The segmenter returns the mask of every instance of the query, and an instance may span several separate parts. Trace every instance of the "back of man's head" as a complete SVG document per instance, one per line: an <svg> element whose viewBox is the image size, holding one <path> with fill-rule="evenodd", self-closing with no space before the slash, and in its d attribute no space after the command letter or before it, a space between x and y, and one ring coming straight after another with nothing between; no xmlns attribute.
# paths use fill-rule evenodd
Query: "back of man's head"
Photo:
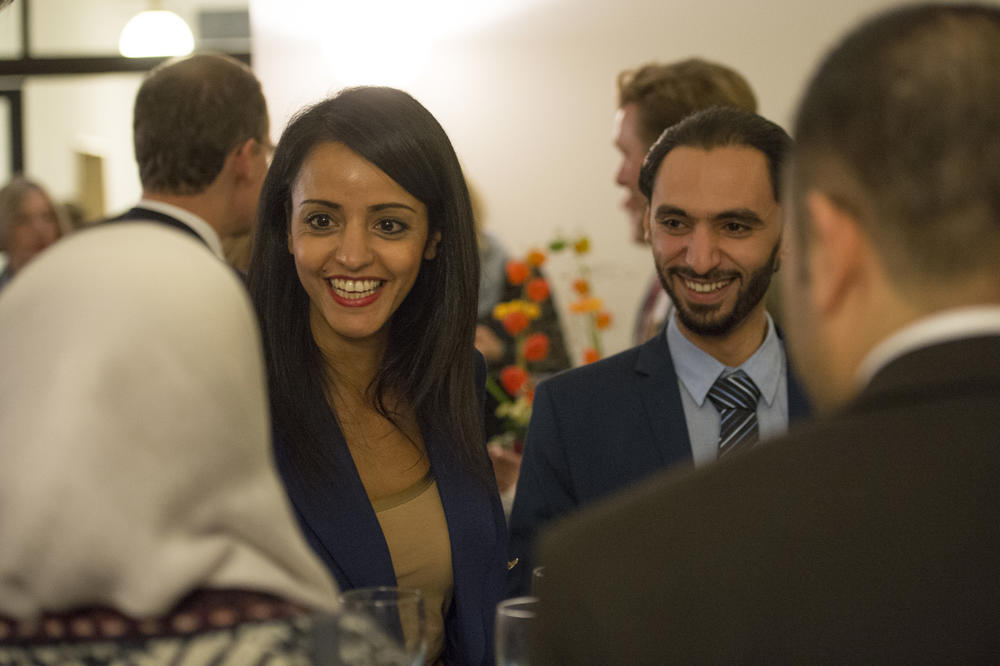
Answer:
<svg viewBox="0 0 1000 666"><path fill-rule="evenodd" d="M133 122L135 154L143 189L147 192L177 195L199 194L212 183L221 171L227 155L249 138L265 142L268 135L268 115L260 83L248 67L233 58L220 54L197 54L178 60L170 61L156 68L146 77L136 97Z"/></svg>
<svg viewBox="0 0 1000 666"><path fill-rule="evenodd" d="M647 144L652 144L662 131L694 112L714 106L734 107L753 112L757 110L757 101L750 86L743 76L728 67L698 58L692 58L668 64L649 63L633 70L627 70L620 73L617 80L619 108L634 103L638 109L642 135Z"/></svg>
<svg viewBox="0 0 1000 666"><path fill-rule="evenodd" d="M804 202L806 192L817 189L856 218L869 237L884 266L886 276L899 291L918 301L927 293L994 273L1000 248L1000 7L942 5L904 8L881 15L847 36L822 64L807 89L800 107L795 132L793 194L800 219L805 219ZM799 224L800 234L808 234L807 224Z"/></svg>

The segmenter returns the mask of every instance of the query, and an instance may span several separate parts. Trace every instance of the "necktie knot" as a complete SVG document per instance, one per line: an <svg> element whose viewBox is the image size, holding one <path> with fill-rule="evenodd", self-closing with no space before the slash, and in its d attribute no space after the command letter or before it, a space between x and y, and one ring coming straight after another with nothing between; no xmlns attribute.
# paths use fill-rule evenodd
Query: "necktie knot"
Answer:
<svg viewBox="0 0 1000 666"><path fill-rule="evenodd" d="M733 409L756 410L758 400L760 396L760 391L752 379L741 370L737 371L724 377L719 377L709 391L708 396L718 411Z"/></svg>

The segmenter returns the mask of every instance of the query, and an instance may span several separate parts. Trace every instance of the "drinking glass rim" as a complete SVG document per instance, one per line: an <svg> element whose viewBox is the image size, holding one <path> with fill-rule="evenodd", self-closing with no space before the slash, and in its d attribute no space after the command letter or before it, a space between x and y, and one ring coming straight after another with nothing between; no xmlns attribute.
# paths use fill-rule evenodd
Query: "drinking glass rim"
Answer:
<svg viewBox="0 0 1000 666"><path fill-rule="evenodd" d="M502 613L508 616L527 619L537 616L537 606L539 598L535 596L522 596L506 599L498 603L496 609L498 614ZM523 605L530 605L530 608L519 608Z"/></svg>

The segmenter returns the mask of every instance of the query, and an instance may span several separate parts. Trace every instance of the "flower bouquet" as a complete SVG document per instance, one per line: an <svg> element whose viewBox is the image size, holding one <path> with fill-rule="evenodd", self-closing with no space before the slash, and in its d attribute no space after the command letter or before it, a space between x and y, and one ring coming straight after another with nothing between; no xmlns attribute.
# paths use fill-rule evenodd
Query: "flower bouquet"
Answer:
<svg viewBox="0 0 1000 666"><path fill-rule="evenodd" d="M496 415L502 422L504 431L490 442L520 452L531 415L535 384L538 378L534 371L539 363L548 358L552 344L549 336L543 332L532 330L532 326L542 314L542 307L551 297L550 285L539 269L547 260L546 252L536 248L531 250L523 260L508 260L506 267L506 279L511 286L520 288L520 297L500 303L494 308L492 315L514 341L515 353L513 362L487 378L487 389L497 402ZM559 237L548 244L549 253L560 253L571 247L577 260L573 289L577 298L569 306L570 312L584 317L589 345L583 350L582 361L587 364L602 357L601 331L611 325L611 316L603 307L603 302L593 295L589 277L589 269L582 259L590 249L589 238L581 237L572 242Z"/></svg>

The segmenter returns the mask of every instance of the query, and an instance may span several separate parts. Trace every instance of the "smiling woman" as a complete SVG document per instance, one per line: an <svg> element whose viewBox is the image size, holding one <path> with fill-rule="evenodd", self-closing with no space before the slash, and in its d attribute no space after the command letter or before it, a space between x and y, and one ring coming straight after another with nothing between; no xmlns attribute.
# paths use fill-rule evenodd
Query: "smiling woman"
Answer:
<svg viewBox="0 0 1000 666"><path fill-rule="evenodd" d="M278 144L262 194L254 252L249 271L250 291L259 313L267 356L278 466L304 531L343 589L387 585L420 588L426 602L429 630L428 663L491 663L493 611L500 598L504 572L505 524L484 443L481 419L485 369L473 346L478 286L478 253L467 187L452 146L438 123L413 97L391 88L353 88L305 110L291 122Z"/></svg>
<svg viewBox="0 0 1000 666"><path fill-rule="evenodd" d="M320 349L334 350L345 338L356 340L373 337L386 344L389 320L413 287L423 261L433 259L441 236L439 230L430 238L426 206L397 184L382 171L341 143L327 142L318 145L308 154L292 189L292 209L289 240L299 279L310 298L312 329Z"/></svg>

